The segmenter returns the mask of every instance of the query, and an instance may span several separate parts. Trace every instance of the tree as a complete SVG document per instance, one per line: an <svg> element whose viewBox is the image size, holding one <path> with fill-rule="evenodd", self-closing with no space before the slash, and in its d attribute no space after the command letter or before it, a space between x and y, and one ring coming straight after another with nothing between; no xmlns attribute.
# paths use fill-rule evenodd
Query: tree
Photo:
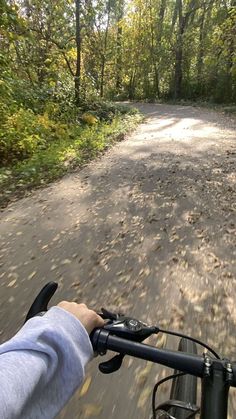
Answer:
<svg viewBox="0 0 236 419"><path fill-rule="evenodd" d="M175 64L174 83L174 87L173 91L174 95L174 99L178 99L181 98L182 93L183 63L183 55L184 35L187 29L189 22L190 17L192 16L192 21L196 11L199 7L195 0L191 0L187 5L184 11L182 0L176 0L176 4L175 13L173 21L174 24L176 15L178 23L177 29L177 39L175 51Z"/></svg>
<svg viewBox="0 0 236 419"><path fill-rule="evenodd" d="M76 103L79 103L80 97L81 74L81 0L76 0L75 3L76 9L75 13L76 17L76 64L76 71L74 81L75 79L75 97Z"/></svg>

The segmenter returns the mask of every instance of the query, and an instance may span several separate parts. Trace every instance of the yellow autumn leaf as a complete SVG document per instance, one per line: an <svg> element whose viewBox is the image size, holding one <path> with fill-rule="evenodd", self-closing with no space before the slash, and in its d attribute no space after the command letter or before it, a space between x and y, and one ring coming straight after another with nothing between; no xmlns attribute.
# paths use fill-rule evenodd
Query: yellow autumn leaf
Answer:
<svg viewBox="0 0 236 419"><path fill-rule="evenodd" d="M81 388L79 395L79 397L82 397L87 393L91 383L92 378L90 377L92 376L88 376L85 381Z"/></svg>
<svg viewBox="0 0 236 419"><path fill-rule="evenodd" d="M102 407L98 405L94 404L86 404L83 406L83 410L84 416L82 417L86 418L98 416L101 412L102 411Z"/></svg>
<svg viewBox="0 0 236 419"><path fill-rule="evenodd" d="M165 347L167 339L166 335L162 334L159 334L157 340L156 345L158 348L162 348Z"/></svg>
<svg viewBox="0 0 236 419"><path fill-rule="evenodd" d="M142 391L139 397L137 406L139 407L137 408L144 408L151 394L152 390L151 386L146 386Z"/></svg>

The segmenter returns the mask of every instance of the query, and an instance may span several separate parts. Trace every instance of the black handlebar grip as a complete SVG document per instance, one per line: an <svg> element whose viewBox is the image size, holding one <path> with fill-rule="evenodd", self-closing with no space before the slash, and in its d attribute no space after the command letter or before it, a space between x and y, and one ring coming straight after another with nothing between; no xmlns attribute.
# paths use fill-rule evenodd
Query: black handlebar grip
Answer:
<svg viewBox="0 0 236 419"><path fill-rule="evenodd" d="M96 354L104 355L106 353L107 345L107 340L109 336L109 332L102 328L95 328L90 335L90 339L95 353Z"/></svg>
<svg viewBox="0 0 236 419"><path fill-rule="evenodd" d="M28 312L26 318L25 322L28 320L41 312L46 312L48 308L47 307L48 304L50 300L56 291L58 286L58 284L54 282L49 282L43 287L35 299Z"/></svg>

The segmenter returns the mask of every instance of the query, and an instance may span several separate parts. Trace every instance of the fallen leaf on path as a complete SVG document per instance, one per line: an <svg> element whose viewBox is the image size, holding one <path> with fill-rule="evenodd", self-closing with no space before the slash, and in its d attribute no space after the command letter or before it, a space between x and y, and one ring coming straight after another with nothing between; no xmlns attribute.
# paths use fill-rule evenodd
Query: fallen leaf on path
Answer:
<svg viewBox="0 0 236 419"><path fill-rule="evenodd" d="M8 287L13 287L15 285L16 281L16 279L12 280L7 286Z"/></svg>
<svg viewBox="0 0 236 419"><path fill-rule="evenodd" d="M138 401L138 405L137 403L138 408L144 408L149 398L152 391L152 387L150 386L146 386L141 393L139 398Z"/></svg>
<svg viewBox="0 0 236 419"><path fill-rule="evenodd" d="M30 280L36 275L36 271L34 271L28 276L28 280Z"/></svg>
<svg viewBox="0 0 236 419"><path fill-rule="evenodd" d="M129 369L133 363L133 359L131 358L129 358L127 364L127 368Z"/></svg>
<svg viewBox="0 0 236 419"><path fill-rule="evenodd" d="M159 244L158 244L154 246L153 251L158 251L162 249L162 246Z"/></svg>
<svg viewBox="0 0 236 419"><path fill-rule="evenodd" d="M120 271L116 273L116 276L119 276L123 274L124 272L125 271Z"/></svg>
<svg viewBox="0 0 236 419"><path fill-rule="evenodd" d="M8 274L8 278L13 280L13 279L17 280L19 276L16 272L12 272Z"/></svg>
<svg viewBox="0 0 236 419"><path fill-rule="evenodd" d="M140 371L136 374L136 381L138 385L138 386L142 387L144 386L151 371L152 366L152 362L147 362L146 367Z"/></svg>
<svg viewBox="0 0 236 419"><path fill-rule="evenodd" d="M167 337L166 335L162 333L163 334L159 334L157 339L156 346L157 348L161 348L165 347L167 341Z"/></svg>
<svg viewBox="0 0 236 419"><path fill-rule="evenodd" d="M86 418L97 416L102 412L102 407L100 405L92 404L86 404L82 407L84 415L83 417Z"/></svg>
<svg viewBox="0 0 236 419"><path fill-rule="evenodd" d="M151 272L149 267L147 267L143 270L145 271L143 272L146 277L150 275Z"/></svg>
<svg viewBox="0 0 236 419"><path fill-rule="evenodd" d="M121 277L120 277L118 281L118 283L122 283L126 284L130 281L131 275L125 275Z"/></svg>
<svg viewBox="0 0 236 419"><path fill-rule="evenodd" d="M195 306L194 307L194 311L198 312L199 313L203 312L204 310L205 309L201 306L197 305Z"/></svg>
<svg viewBox="0 0 236 419"><path fill-rule="evenodd" d="M92 379L91 376L88 376L82 386L80 390L79 397L82 397L88 392L91 382Z"/></svg>
<svg viewBox="0 0 236 419"><path fill-rule="evenodd" d="M72 263L71 262L71 260L69 259L65 259L61 261L61 265L64 265Z"/></svg>
<svg viewBox="0 0 236 419"><path fill-rule="evenodd" d="M71 288L78 288L80 286L80 282L78 281L73 283L72 282Z"/></svg>

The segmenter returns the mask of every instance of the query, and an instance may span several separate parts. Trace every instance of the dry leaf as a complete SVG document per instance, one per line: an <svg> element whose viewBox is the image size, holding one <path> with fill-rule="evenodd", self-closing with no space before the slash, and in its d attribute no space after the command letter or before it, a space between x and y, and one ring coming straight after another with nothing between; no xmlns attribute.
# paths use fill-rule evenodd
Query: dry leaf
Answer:
<svg viewBox="0 0 236 419"><path fill-rule="evenodd" d="M30 280L36 275L36 271L34 271L28 276L28 280Z"/></svg>
<svg viewBox="0 0 236 419"><path fill-rule="evenodd" d="M151 271L150 271L149 267L147 267L144 269L144 273L146 277L150 275Z"/></svg>
<svg viewBox="0 0 236 419"><path fill-rule="evenodd" d="M16 281L16 279L12 280L7 286L8 287L13 287L15 285Z"/></svg>
<svg viewBox="0 0 236 419"><path fill-rule="evenodd" d="M152 362L147 362L146 367L140 371L136 374L136 381L139 386L142 387L144 386L151 371L152 366Z"/></svg>
<svg viewBox="0 0 236 419"><path fill-rule="evenodd" d="M88 376L82 386L80 390L79 397L82 397L88 392L91 382L92 379L91 376Z"/></svg>
<svg viewBox="0 0 236 419"><path fill-rule="evenodd" d="M63 265L70 264L71 262L71 260L69 259L65 259L61 261L62 266Z"/></svg>
<svg viewBox="0 0 236 419"><path fill-rule="evenodd" d="M157 338L156 347L161 348L165 347L167 341L167 337L166 335L162 333L163 334L159 334Z"/></svg>
<svg viewBox="0 0 236 419"><path fill-rule="evenodd" d="M92 404L85 404L82 409L83 409L84 416L82 417L86 418L98 416L102 411L102 407L100 405Z"/></svg>
<svg viewBox="0 0 236 419"><path fill-rule="evenodd" d="M152 391L152 387L150 386L146 386L142 391L138 400L137 406L139 407L137 408L144 408L150 396Z"/></svg>
<svg viewBox="0 0 236 419"><path fill-rule="evenodd" d="M203 307L198 305L194 306L194 311L195 311L200 313L204 311Z"/></svg>
<svg viewBox="0 0 236 419"><path fill-rule="evenodd" d="M78 281L73 283L72 282L71 288L78 288L80 286L80 282Z"/></svg>

